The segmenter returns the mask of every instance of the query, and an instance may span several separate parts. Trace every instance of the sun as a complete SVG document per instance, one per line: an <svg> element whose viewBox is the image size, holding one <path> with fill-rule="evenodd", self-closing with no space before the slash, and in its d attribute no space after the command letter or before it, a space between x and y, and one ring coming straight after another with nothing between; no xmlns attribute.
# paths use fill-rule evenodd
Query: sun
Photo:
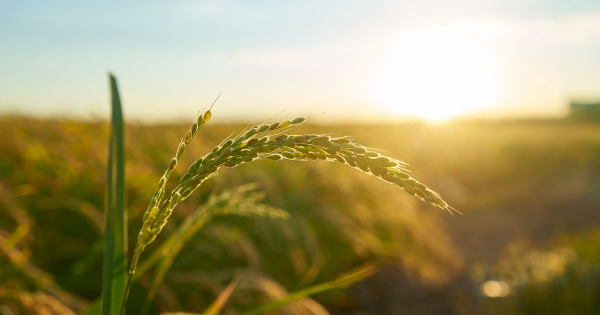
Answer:
<svg viewBox="0 0 600 315"><path fill-rule="evenodd" d="M392 49L374 86L374 92L377 102L388 111L399 115L419 117L434 121L438 121L474 112L493 105L498 99L498 73L492 50L485 42L473 33L473 27L444 27L401 32L398 36L396 44Z"/></svg>

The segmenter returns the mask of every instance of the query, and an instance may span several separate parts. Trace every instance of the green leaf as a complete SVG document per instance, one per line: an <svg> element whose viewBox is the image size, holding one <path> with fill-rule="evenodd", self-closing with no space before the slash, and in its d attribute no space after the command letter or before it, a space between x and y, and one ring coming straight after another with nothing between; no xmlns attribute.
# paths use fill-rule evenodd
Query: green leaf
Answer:
<svg viewBox="0 0 600 315"><path fill-rule="evenodd" d="M348 287L371 276L376 272L376 268L372 264L367 264L349 273L342 275L334 280L316 285L294 292L279 300L265 304L251 311L245 313L242 315L251 315L264 314L268 312L279 308L287 304L297 300L323 292L335 289Z"/></svg>
<svg viewBox="0 0 600 315"><path fill-rule="evenodd" d="M109 150L105 208L105 243L103 265L102 294L103 294L102 315L119 315L122 306L126 288L126 225L125 198L124 149L124 126L121 106L116 79L113 75L109 75L110 81L112 110L110 144Z"/></svg>

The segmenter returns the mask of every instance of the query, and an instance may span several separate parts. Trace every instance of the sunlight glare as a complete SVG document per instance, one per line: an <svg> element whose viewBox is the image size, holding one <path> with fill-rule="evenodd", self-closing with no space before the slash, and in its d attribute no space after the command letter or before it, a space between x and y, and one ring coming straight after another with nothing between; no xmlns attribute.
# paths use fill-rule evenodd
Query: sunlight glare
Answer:
<svg viewBox="0 0 600 315"><path fill-rule="evenodd" d="M508 295L510 293L510 289L507 283L503 281L485 281L481 286L481 292L486 296L494 298L504 297Z"/></svg>
<svg viewBox="0 0 600 315"><path fill-rule="evenodd" d="M489 107L497 101L498 93L498 76L496 64L490 47L473 32L473 25L405 31L399 34L396 45L392 50L388 60L384 62L381 74L374 86L375 97L379 104L392 113L425 118L431 121L439 121Z"/></svg>

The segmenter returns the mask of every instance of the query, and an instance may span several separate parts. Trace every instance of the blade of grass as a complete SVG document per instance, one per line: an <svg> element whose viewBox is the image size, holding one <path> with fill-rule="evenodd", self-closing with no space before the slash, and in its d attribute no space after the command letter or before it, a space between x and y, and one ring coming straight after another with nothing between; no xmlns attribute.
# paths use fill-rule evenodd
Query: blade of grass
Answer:
<svg viewBox="0 0 600 315"><path fill-rule="evenodd" d="M236 274L231 282L221 292L217 298L209 307L202 315L218 315L227 302L237 286L239 279L239 274Z"/></svg>
<svg viewBox="0 0 600 315"><path fill-rule="evenodd" d="M245 313L242 315L249 315L264 314L269 311L274 310L287 304L300 299L316 294L334 289L345 288L361 281L371 276L375 273L376 269L373 265L367 264L350 273L344 274L334 280L313 286L294 292L279 300L267 303L251 311Z"/></svg>
<svg viewBox="0 0 600 315"><path fill-rule="evenodd" d="M121 104L116 79L113 75L109 75L111 94L112 111L111 120L111 131L108 164L105 209L105 243L103 264L102 291L103 296L102 315L115 315L120 313L126 292L126 225L125 198L124 151L124 127Z"/></svg>

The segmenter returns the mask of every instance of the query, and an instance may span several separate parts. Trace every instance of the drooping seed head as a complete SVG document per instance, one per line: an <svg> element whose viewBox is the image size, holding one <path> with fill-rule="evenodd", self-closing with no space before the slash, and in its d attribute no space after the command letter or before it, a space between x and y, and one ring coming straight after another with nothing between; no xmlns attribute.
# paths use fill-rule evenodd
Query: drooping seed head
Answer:
<svg viewBox="0 0 600 315"><path fill-rule="evenodd" d="M234 140L230 138L220 146L216 147L211 153L193 163L186 174L182 177L180 183L171 193L167 200L161 199L165 194L165 183L171 171L175 168L182 150L178 149L177 157L171 161L168 170L160 181L156 191L151 200L149 209L144 215L144 224L138 238L142 249L153 240L163 227L177 203L186 198L206 179L216 175L219 167L232 167L261 158L280 160L284 158L294 160L321 160L336 161L344 163L376 176L387 182L394 184L406 190L406 192L428 202L433 205L448 210L453 210L439 195L414 179L406 174L405 163L380 155L354 142L351 137L333 138L322 135L306 135L290 136L282 134L277 136L269 142L269 136L264 136L260 139L252 138L256 133L283 128L295 124L303 122L305 118L298 118L291 121L285 121L281 123L267 124L253 127ZM193 126L179 145L184 149L199 128L211 118L209 110Z"/></svg>
<svg viewBox="0 0 600 315"><path fill-rule="evenodd" d="M311 142L318 142L324 140L330 141L330 137L328 136L319 136L317 137L313 138L312 137Z"/></svg>
<svg viewBox="0 0 600 315"><path fill-rule="evenodd" d="M338 150L333 149L329 148L325 148L324 150L326 150L324 151L331 155L335 155L336 154Z"/></svg>
<svg viewBox="0 0 600 315"><path fill-rule="evenodd" d="M257 132L260 133L264 132L268 130L269 130L270 125L269 124L265 124L259 127Z"/></svg>
<svg viewBox="0 0 600 315"><path fill-rule="evenodd" d="M209 110L205 112L202 117L202 121L204 124L208 122L211 119L212 115L210 110Z"/></svg>
<svg viewBox="0 0 600 315"><path fill-rule="evenodd" d="M298 118L297 118L291 121L291 124L297 124L301 123L305 121L305 118L301 117L300 117Z"/></svg>
<svg viewBox="0 0 600 315"><path fill-rule="evenodd" d="M316 146L313 146L308 149L312 151L315 153L321 154L325 154L327 152L325 151L321 148Z"/></svg>
<svg viewBox="0 0 600 315"><path fill-rule="evenodd" d="M296 150L302 153L306 154L310 151L309 150L303 147L299 146L294 148L296 149L294 150Z"/></svg>
<svg viewBox="0 0 600 315"><path fill-rule="evenodd" d="M397 176L402 179L406 180L410 178L410 175L407 174L403 172L396 170L392 170L395 174Z"/></svg>
<svg viewBox="0 0 600 315"><path fill-rule="evenodd" d="M279 123L277 122L275 123L273 123L269 128L269 130L274 130L279 128Z"/></svg>
<svg viewBox="0 0 600 315"><path fill-rule="evenodd" d="M332 143L328 140L321 140L316 143L319 145L335 152L335 150L332 150L330 144Z"/></svg>
<svg viewBox="0 0 600 315"><path fill-rule="evenodd" d="M252 129L247 130L244 134L245 137L248 138L252 136L257 133L257 128L255 127L250 128Z"/></svg>
<svg viewBox="0 0 600 315"><path fill-rule="evenodd" d="M207 174L211 174L216 172L217 171L217 167L213 166L209 167L208 166L207 173Z"/></svg>
<svg viewBox="0 0 600 315"><path fill-rule="evenodd" d="M306 140L304 136L300 135L296 136L293 137L294 142L298 143L305 142Z"/></svg>
<svg viewBox="0 0 600 315"><path fill-rule="evenodd" d="M334 140L333 141L339 144L346 144L352 142L349 139L345 138L338 138Z"/></svg>
<svg viewBox="0 0 600 315"><path fill-rule="evenodd" d="M248 156L251 151L247 149L243 149L238 153L242 156Z"/></svg>
<svg viewBox="0 0 600 315"><path fill-rule="evenodd" d="M409 178L404 181L408 184L406 185L415 186L417 183L417 181L412 178Z"/></svg>
<svg viewBox="0 0 600 315"><path fill-rule="evenodd" d="M361 159L357 159L356 161L356 165L363 171L365 172L369 172L369 168L368 167L367 162Z"/></svg>
<svg viewBox="0 0 600 315"><path fill-rule="evenodd" d="M316 154L312 152L308 152L306 155L308 159L313 160L319 159L318 158L317 154Z"/></svg>
<svg viewBox="0 0 600 315"><path fill-rule="evenodd" d="M347 164L353 167L356 167L357 166L356 161L357 160L352 157L344 156L345 159Z"/></svg>
<svg viewBox="0 0 600 315"><path fill-rule="evenodd" d="M174 170L177 164L177 159L175 158L173 158L170 163L168 168L170 171Z"/></svg>
<svg viewBox="0 0 600 315"><path fill-rule="evenodd" d="M415 188L414 190L416 195L422 199L425 199L426 197L425 193L420 189Z"/></svg>
<svg viewBox="0 0 600 315"><path fill-rule="evenodd" d="M228 139L230 140L225 141L222 146L223 148L227 148L231 146L233 144L233 140L232 139Z"/></svg>
<svg viewBox="0 0 600 315"><path fill-rule="evenodd" d="M415 184L413 186L420 189L427 189L427 187L421 183L419 182L415 182Z"/></svg>
<svg viewBox="0 0 600 315"><path fill-rule="evenodd" d="M292 153L286 152L281 152L281 155L288 159L294 159L295 157L296 156Z"/></svg>
<svg viewBox="0 0 600 315"><path fill-rule="evenodd" d="M253 161L253 158L249 156L243 156L245 157L241 157L241 161L245 163L247 163Z"/></svg>
<svg viewBox="0 0 600 315"><path fill-rule="evenodd" d="M202 164L203 160L203 158L200 158L193 163L192 163L188 169L188 173L192 173L192 174L196 172L197 168Z"/></svg>
<svg viewBox="0 0 600 315"><path fill-rule="evenodd" d="M374 160L377 161L379 163L383 163L388 162L391 160L387 157L381 156L379 157L378 157Z"/></svg>
<svg viewBox="0 0 600 315"><path fill-rule="evenodd" d="M294 148L296 144L293 139L289 138L285 140L284 140L282 144L286 147L293 148Z"/></svg>
<svg viewBox="0 0 600 315"><path fill-rule="evenodd" d="M394 183L395 178L388 173L386 173L382 175L381 178L386 181L390 183Z"/></svg>
<svg viewBox="0 0 600 315"><path fill-rule="evenodd" d="M377 165L373 166L370 165L369 168L372 174L376 175L377 176L382 176L383 174L387 174L386 170L384 168Z"/></svg>
<svg viewBox="0 0 600 315"><path fill-rule="evenodd" d="M269 153L274 151L278 149L280 147L273 145L268 145L264 147L263 152L265 153Z"/></svg>
<svg viewBox="0 0 600 315"><path fill-rule="evenodd" d="M245 140L245 137L243 136L239 136L241 137L236 138L232 144L232 146L235 146Z"/></svg>
<svg viewBox="0 0 600 315"><path fill-rule="evenodd" d="M184 142L187 146L191 140L192 136L192 130L189 130L186 134L184 141Z"/></svg>
<svg viewBox="0 0 600 315"><path fill-rule="evenodd" d="M356 146L352 148L352 152L356 153L357 154L364 154L368 151L362 147L360 147Z"/></svg>
<svg viewBox="0 0 600 315"><path fill-rule="evenodd" d="M178 147L176 153L176 157L174 158L178 159L181 158L182 155L185 150L186 146L183 142L181 142Z"/></svg>
<svg viewBox="0 0 600 315"><path fill-rule="evenodd" d="M241 163L241 159L232 159L223 164L223 166L228 167L234 167L240 164Z"/></svg>
<svg viewBox="0 0 600 315"><path fill-rule="evenodd" d="M338 151L342 149L342 146L339 144L335 142L331 141L329 141L329 148L333 149L334 150Z"/></svg>
<svg viewBox="0 0 600 315"><path fill-rule="evenodd" d="M221 157L226 157L230 155L231 153L231 149L229 148L225 148L222 150L221 151L219 155Z"/></svg>

